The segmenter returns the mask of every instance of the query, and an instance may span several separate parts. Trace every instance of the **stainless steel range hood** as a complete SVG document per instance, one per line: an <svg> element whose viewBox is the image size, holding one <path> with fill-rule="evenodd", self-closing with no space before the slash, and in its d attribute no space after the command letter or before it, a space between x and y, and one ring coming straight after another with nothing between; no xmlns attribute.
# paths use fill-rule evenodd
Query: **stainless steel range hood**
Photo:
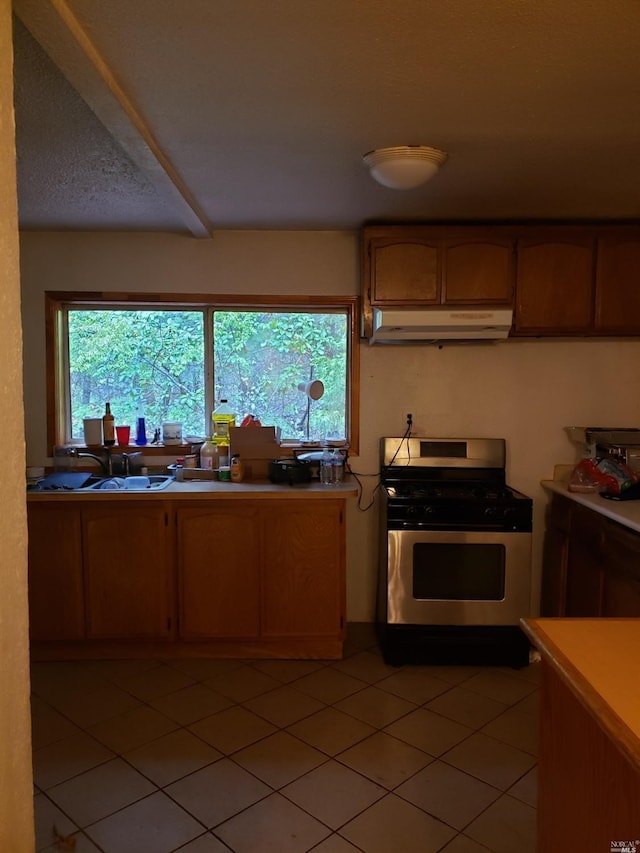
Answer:
<svg viewBox="0 0 640 853"><path fill-rule="evenodd" d="M472 308L398 309L385 309L373 308L373 332L369 343L432 342L451 340L467 341L482 340L498 340L507 338L512 325L513 313L511 309Z"/></svg>

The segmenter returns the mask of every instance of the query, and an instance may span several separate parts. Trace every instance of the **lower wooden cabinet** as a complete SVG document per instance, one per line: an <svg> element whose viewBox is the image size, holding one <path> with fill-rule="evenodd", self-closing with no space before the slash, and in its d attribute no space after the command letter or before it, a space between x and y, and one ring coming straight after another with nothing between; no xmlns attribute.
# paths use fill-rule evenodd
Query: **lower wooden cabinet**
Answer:
<svg viewBox="0 0 640 853"><path fill-rule="evenodd" d="M588 508L560 495L554 494L548 511L544 548L541 610L543 616L608 617L640 617L640 534L615 522Z"/></svg>
<svg viewBox="0 0 640 853"><path fill-rule="evenodd" d="M173 573L169 536L169 512L165 505L151 502L114 502L82 509L82 545L85 581L86 639L166 639L172 634L174 605L172 577Z"/></svg>
<svg viewBox="0 0 640 853"><path fill-rule="evenodd" d="M602 589L603 559L604 554L603 527L601 520L595 513L576 504L571 511L571 523L568 553L565 604L565 616L600 616Z"/></svg>
<svg viewBox="0 0 640 853"><path fill-rule="evenodd" d="M344 530L342 506L337 502L317 502L312 513L299 501L287 501L263 509L263 563L262 578L263 586L261 619L263 637L280 637L309 635L335 636L340 634L343 624Z"/></svg>
<svg viewBox="0 0 640 853"><path fill-rule="evenodd" d="M606 545L605 564L603 579L600 616L640 617L640 535L606 519L604 536Z"/></svg>
<svg viewBox="0 0 640 853"><path fill-rule="evenodd" d="M28 504L29 536L29 589L32 642L71 644L76 653L83 643L97 656L101 648L108 654L127 643L145 648L145 653L157 652L159 642L168 654L172 643L181 653L216 654L223 656L341 657L344 634L345 592L345 534L343 499L287 500L220 499L185 501L72 501L65 504L54 499Z"/></svg>
<svg viewBox="0 0 640 853"><path fill-rule="evenodd" d="M77 508L60 504L35 503L28 506L28 568L30 633L32 642L83 640L85 636L84 588L81 534L81 517Z"/></svg>
<svg viewBox="0 0 640 853"><path fill-rule="evenodd" d="M542 579L541 600L541 613L546 616L559 616L565 613L570 522L571 518L571 502L565 499L554 500L549 503L546 512L546 525L544 542L543 559L544 570Z"/></svg>
<svg viewBox="0 0 640 853"><path fill-rule="evenodd" d="M344 562L345 542L343 508L341 501L314 501L312 506L300 500L256 501L221 501L177 506L176 512L177 538L177 567L180 611L179 632L180 639L246 639L269 640L312 637L340 637L344 626Z"/></svg>
<svg viewBox="0 0 640 853"><path fill-rule="evenodd" d="M216 638L258 638L260 631L260 560L258 512L258 504L247 501L217 501L213 506L211 502L176 508L178 585L179 591L179 637L186 640Z"/></svg>

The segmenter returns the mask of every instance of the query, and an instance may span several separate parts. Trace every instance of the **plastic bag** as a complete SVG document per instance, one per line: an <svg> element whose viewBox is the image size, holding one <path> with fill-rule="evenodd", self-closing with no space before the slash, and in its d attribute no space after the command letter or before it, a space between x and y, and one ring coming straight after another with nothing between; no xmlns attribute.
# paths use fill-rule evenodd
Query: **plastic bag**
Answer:
<svg viewBox="0 0 640 853"><path fill-rule="evenodd" d="M242 421L240 425L242 427L261 427L261 421L252 414L247 414Z"/></svg>
<svg viewBox="0 0 640 853"><path fill-rule="evenodd" d="M596 493L605 493L617 496L621 495L626 490L638 482L638 477L629 467L622 463L608 458L592 458L581 460L572 473L568 486L569 492Z"/></svg>

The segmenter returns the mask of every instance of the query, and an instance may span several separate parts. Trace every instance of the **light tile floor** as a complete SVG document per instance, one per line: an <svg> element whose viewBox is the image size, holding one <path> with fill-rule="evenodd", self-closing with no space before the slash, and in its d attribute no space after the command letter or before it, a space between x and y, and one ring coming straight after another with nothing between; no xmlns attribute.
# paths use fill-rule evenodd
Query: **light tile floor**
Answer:
<svg viewBox="0 0 640 853"><path fill-rule="evenodd" d="M306 853L436 853L534 853L539 665L521 669L470 667L388 667L381 658L371 625L351 624L343 661L236 661L208 659L34 663L31 671L37 851L101 853Z"/></svg>

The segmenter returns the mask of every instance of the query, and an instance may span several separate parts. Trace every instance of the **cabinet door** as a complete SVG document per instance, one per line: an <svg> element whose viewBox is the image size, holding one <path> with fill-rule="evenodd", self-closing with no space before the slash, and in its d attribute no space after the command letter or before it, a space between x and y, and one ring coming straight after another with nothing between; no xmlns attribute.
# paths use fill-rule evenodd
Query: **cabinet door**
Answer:
<svg viewBox="0 0 640 853"><path fill-rule="evenodd" d="M554 237L543 237L518 240L517 257L515 329L519 334L555 335L588 333L593 330L595 259L595 239L559 235Z"/></svg>
<svg viewBox="0 0 640 853"><path fill-rule="evenodd" d="M256 638L259 633L260 560L258 510L256 504L246 501L218 501L197 506L178 507L176 511L177 530L179 608L179 634L182 639L223 638Z"/></svg>
<svg viewBox="0 0 640 853"><path fill-rule="evenodd" d="M370 298L371 304L421 305L438 303L440 298L440 279L438 241L399 236L392 238L373 238L368 245L370 272Z"/></svg>
<svg viewBox="0 0 640 853"><path fill-rule="evenodd" d="M541 595L541 615L546 617L563 616L565 612L565 600L569 546L569 537L571 513L571 502L555 494L547 509L543 554L542 588Z"/></svg>
<svg viewBox="0 0 640 853"><path fill-rule="evenodd" d="M443 246L442 277L442 303L447 304L494 304L511 305L513 301L514 275L514 242L510 240L502 240L489 238L468 240L462 238L458 240L445 240Z"/></svg>
<svg viewBox="0 0 640 853"><path fill-rule="evenodd" d="M604 545L604 530L602 518L592 511L577 505L572 508L571 537L568 557L565 616L599 616L601 610L602 588L602 557Z"/></svg>
<svg viewBox="0 0 640 853"><path fill-rule="evenodd" d="M602 616L615 617L640 617L640 535L611 522L605 521L605 537L602 606Z"/></svg>
<svg viewBox="0 0 640 853"><path fill-rule="evenodd" d="M344 624L344 522L342 501L309 501L308 503L281 500L262 510L263 572L262 636L342 636Z"/></svg>
<svg viewBox="0 0 640 853"><path fill-rule="evenodd" d="M596 308L595 329L603 334L640 334L640 236L634 239L629 236L614 237L609 236L598 240L596 284Z"/></svg>
<svg viewBox="0 0 640 853"><path fill-rule="evenodd" d="M49 503L32 503L28 505L28 559L30 634L32 641L63 641L83 639L85 634L83 588L81 522L80 510L77 505L64 505L53 498Z"/></svg>
<svg viewBox="0 0 640 853"><path fill-rule="evenodd" d="M114 639L167 638L171 634L174 599L172 577L173 558L168 527L168 511L163 503L121 500L83 508L82 517L86 602L87 637L91 639Z"/></svg>

